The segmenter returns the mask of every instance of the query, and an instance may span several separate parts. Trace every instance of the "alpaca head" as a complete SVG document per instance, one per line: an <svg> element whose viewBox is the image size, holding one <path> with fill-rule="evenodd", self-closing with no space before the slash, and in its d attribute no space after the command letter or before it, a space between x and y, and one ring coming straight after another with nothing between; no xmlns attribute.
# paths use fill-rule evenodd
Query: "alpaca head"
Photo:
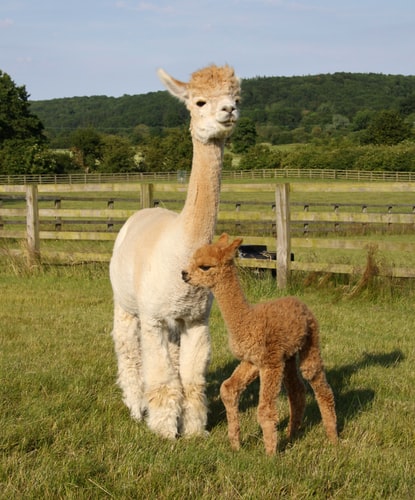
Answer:
<svg viewBox="0 0 415 500"><path fill-rule="evenodd" d="M190 128L193 138L205 144L214 140L224 140L232 133L239 115L238 105L240 98L240 81L230 66L219 67L211 65L192 74L189 82L185 83L175 79L160 68L158 72L159 77L170 93L185 103L191 115L191 121Z"/></svg>
<svg viewBox="0 0 415 500"><path fill-rule="evenodd" d="M182 277L185 282L195 286L210 288L214 288L221 278L226 269L232 265L237 249L243 241L239 237L229 244L229 236L224 232L216 243L205 245L196 250L191 259L188 269L182 271Z"/></svg>

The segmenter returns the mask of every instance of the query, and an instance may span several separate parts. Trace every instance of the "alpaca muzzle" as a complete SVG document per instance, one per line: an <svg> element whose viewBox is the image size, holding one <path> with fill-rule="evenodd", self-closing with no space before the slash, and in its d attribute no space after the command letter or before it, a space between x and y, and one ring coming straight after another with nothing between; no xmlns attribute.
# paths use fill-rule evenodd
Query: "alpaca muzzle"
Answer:
<svg viewBox="0 0 415 500"><path fill-rule="evenodd" d="M188 272L184 270L183 270L181 274L182 274L182 278L184 282L188 283L190 281L190 277Z"/></svg>

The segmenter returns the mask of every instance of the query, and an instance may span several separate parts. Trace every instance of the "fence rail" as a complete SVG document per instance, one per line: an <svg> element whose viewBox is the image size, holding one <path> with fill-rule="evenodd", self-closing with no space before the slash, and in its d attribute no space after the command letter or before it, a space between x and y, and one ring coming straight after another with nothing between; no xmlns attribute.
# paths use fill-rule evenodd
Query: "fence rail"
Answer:
<svg viewBox="0 0 415 500"><path fill-rule="evenodd" d="M300 260L291 260L292 253L302 249L325 250L364 250L372 241L381 251L415 253L415 243L362 238L310 237L307 226L311 223L322 222L337 225L342 223L364 225L371 224L400 225L413 234L415 226L415 183L386 182L382 183L346 182L342 183L324 182L312 183L308 182L249 184L224 182L222 186L222 193L273 193L275 202L266 210L258 210L252 201L245 210L229 210L221 203L218 222L233 223L236 232L243 221L266 222L274 228L272 236L264 236L237 234L244 238L244 243L251 245L264 245L276 254L276 260L240 259L240 264L244 266L276 270L279 287L285 287L292 271L339 273L356 273L363 272L365 261L358 265L341 262L315 262ZM0 185L0 239L26 239L29 260L33 261L53 259L93 261L108 261L111 253L74 252L70 253L41 248L41 240L85 241L113 241L117 233L115 225L120 226L136 209L115 209L113 203L104 209L90 208L62 208L60 202L69 192L68 199L88 200L98 196L101 203L105 192L112 201L115 195L121 198L124 193L137 193L137 209L154 205L153 193L184 193L187 187L180 183L160 183L154 184L146 183L124 183ZM309 204L294 204L290 202L290 195L298 193L306 194L315 192L348 193L352 197L354 193L405 193L414 194L414 203L397 205L409 213L395 213L390 204L386 204L386 213L369 213L363 204L360 211L352 210L354 203L345 203L339 212L339 204L333 204L330 210L309 211ZM397 267L381 270L380 274L399 277L415 278L415 263L413 267ZM50 201L55 200L55 208L39 207L39 201L42 197ZM303 226L303 237L296 237L293 228L295 222ZM22 204L24 198L24 206L3 207L1 202L7 200ZM68 219L82 227L70 230L65 229ZM100 225L103 229L86 229L89 224ZM13 249L6 252L16 253L22 250ZM25 229L18 227L25 223Z"/></svg>
<svg viewBox="0 0 415 500"><path fill-rule="evenodd" d="M222 175L222 181L248 180L289 179L326 180L340 180L358 182L415 182L415 172L373 171L366 171L347 169L343 170L312 168L308 169L296 168L278 169L232 170L223 170ZM187 181L188 171L178 172L143 172L121 173L79 173L46 175L42 174L12 175L0 175L0 185L15 185L36 184L40 185L61 184L77 184L147 182L155 183L162 182L178 182L183 183Z"/></svg>

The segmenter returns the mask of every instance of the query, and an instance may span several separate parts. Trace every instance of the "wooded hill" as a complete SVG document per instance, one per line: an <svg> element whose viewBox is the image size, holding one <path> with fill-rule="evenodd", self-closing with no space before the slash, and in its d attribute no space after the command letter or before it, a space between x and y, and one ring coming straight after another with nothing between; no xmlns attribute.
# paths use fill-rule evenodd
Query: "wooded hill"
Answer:
<svg viewBox="0 0 415 500"><path fill-rule="evenodd" d="M346 126L352 123L357 113L368 110L375 111L386 109L394 109L407 116L415 112L415 76L353 73L335 73L310 76L278 77L260 77L242 80L242 93L241 116L249 118L261 126L271 125L281 130L308 129L315 126L324 126L335 121ZM136 95L125 95L119 98L103 96L77 97L56 99L31 102L31 109L40 118L49 137L67 136L79 127L91 127L101 132L107 133L131 135L135 127L142 125L157 129L185 125L188 121L188 114L183 104L172 97L165 91Z"/></svg>

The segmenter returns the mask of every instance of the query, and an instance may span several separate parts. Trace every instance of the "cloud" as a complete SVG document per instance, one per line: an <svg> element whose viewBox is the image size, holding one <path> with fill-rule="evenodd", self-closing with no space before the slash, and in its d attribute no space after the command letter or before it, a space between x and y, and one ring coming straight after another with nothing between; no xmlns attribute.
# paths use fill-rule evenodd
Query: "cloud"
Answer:
<svg viewBox="0 0 415 500"><path fill-rule="evenodd" d="M21 56L17 58L17 62L20 64L30 64L34 61L33 60L31 56Z"/></svg>
<svg viewBox="0 0 415 500"><path fill-rule="evenodd" d="M314 12L319 13L330 12L334 12L338 10L338 6L336 4L335 8L331 7L324 7L318 4L318 2L313 1L285 0L235 0L237 4L244 4L254 6L258 4L262 4L262 6L272 8L277 8L281 11L294 12L305 13Z"/></svg>
<svg viewBox="0 0 415 500"><path fill-rule="evenodd" d="M116 7L121 9L140 12L150 12L158 14L168 14L173 12L175 10L169 5L164 5L166 6L159 5L155 2L148 2L142 1L138 2L134 2L122 0L116 1Z"/></svg>
<svg viewBox="0 0 415 500"><path fill-rule="evenodd" d="M14 22L13 20L9 18L4 18L6 19L0 19L0 28L8 28L14 24Z"/></svg>

